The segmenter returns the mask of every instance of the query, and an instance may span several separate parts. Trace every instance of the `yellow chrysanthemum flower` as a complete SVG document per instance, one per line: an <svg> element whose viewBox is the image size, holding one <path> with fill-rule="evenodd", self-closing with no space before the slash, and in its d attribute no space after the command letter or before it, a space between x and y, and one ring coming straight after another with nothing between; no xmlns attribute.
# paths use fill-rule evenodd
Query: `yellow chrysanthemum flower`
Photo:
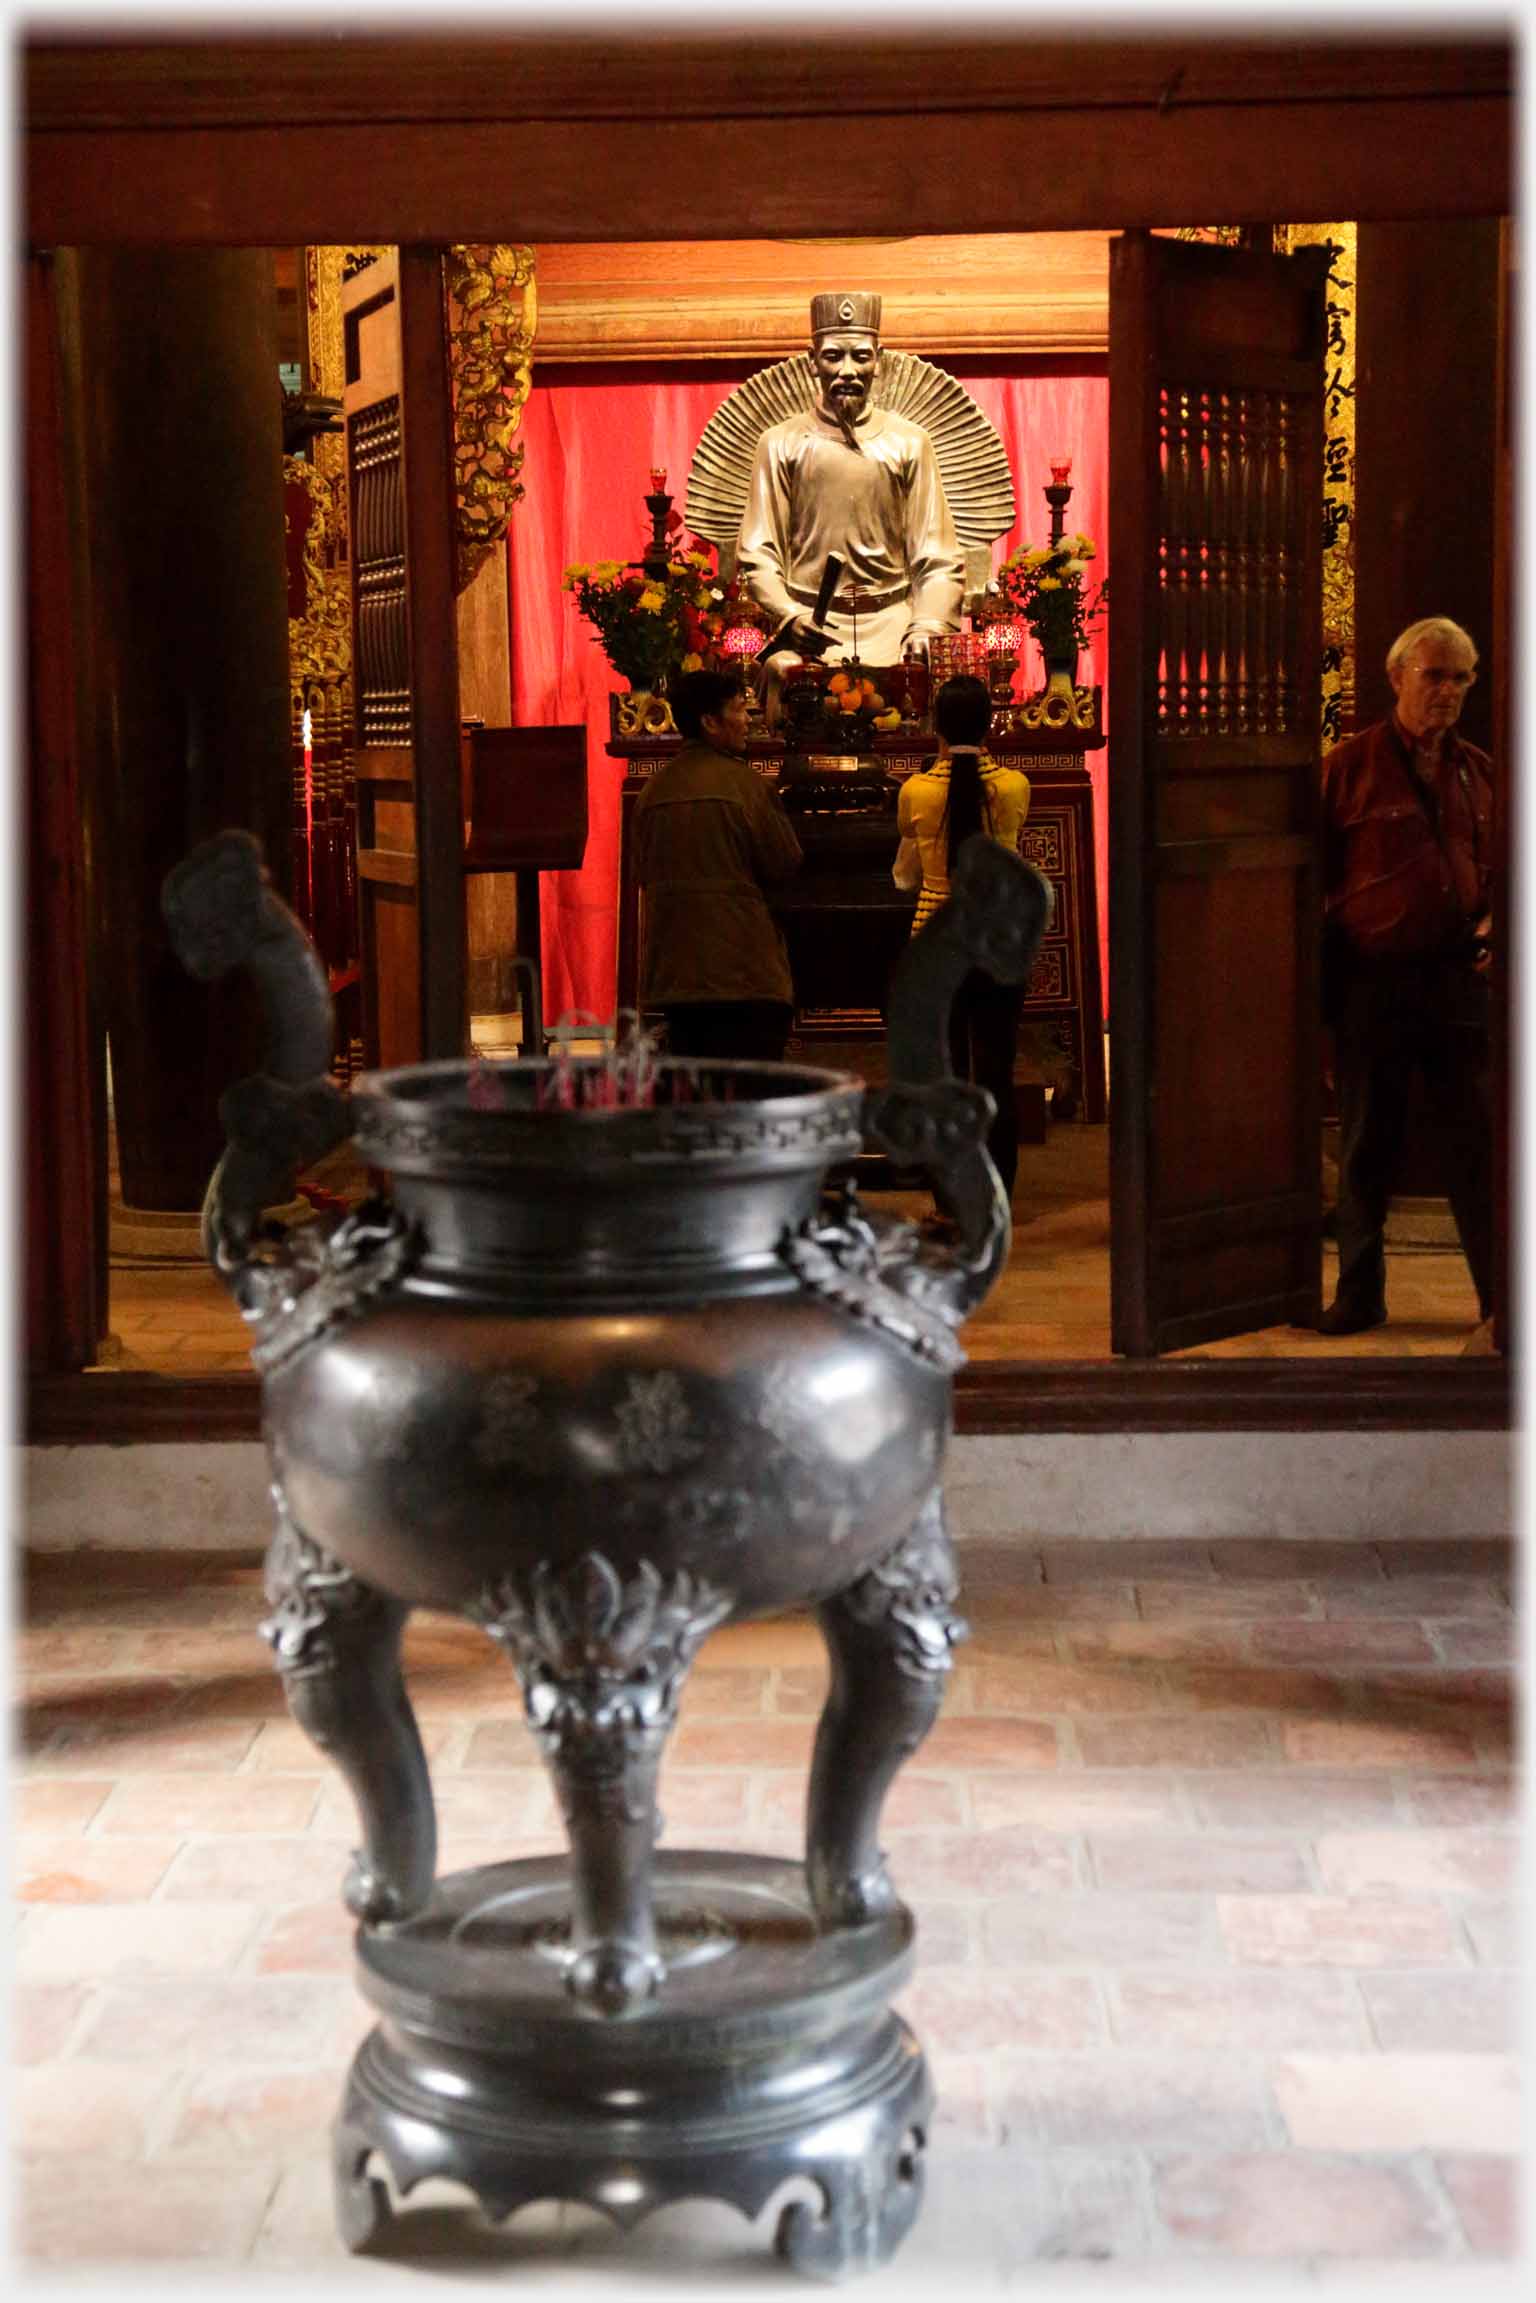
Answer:
<svg viewBox="0 0 1536 2303"><path fill-rule="evenodd" d="M1051 591L1063 588L1058 578L1049 576L1043 576L1038 580L1037 589L1042 592Z"/></svg>
<svg viewBox="0 0 1536 2303"><path fill-rule="evenodd" d="M620 572L622 564L615 560L605 560L593 565L591 572L593 581L606 584L616 579Z"/></svg>
<svg viewBox="0 0 1536 2303"><path fill-rule="evenodd" d="M703 657L695 652L688 652L682 659L682 670L687 673L703 669Z"/></svg>
<svg viewBox="0 0 1536 2303"><path fill-rule="evenodd" d="M572 563L565 568L562 575L562 588L573 589L578 582L586 578L591 572L586 563Z"/></svg>
<svg viewBox="0 0 1536 2303"><path fill-rule="evenodd" d="M648 584L640 592L637 603L638 607L646 612L657 613L663 609L666 603L666 595L664 590L656 584Z"/></svg>

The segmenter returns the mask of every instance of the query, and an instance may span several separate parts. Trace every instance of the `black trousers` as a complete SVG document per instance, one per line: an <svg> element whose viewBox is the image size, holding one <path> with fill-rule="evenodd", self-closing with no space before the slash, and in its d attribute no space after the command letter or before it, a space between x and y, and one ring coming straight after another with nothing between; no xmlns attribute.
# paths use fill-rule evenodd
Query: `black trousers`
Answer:
<svg viewBox="0 0 1536 2303"><path fill-rule="evenodd" d="M678 1002L664 1007L669 1053L689 1058L782 1062L793 1014L789 1004L773 1001Z"/></svg>
<svg viewBox="0 0 1536 2303"><path fill-rule="evenodd" d="M1492 1146L1487 982L1461 954L1355 961L1345 969L1334 1020L1341 1132L1340 1191L1337 1219L1340 1299L1370 1309L1385 1301L1384 1225L1407 1131L1411 1082L1416 1071L1423 1078L1429 1107L1441 1130L1446 1152L1448 1196L1484 1317L1492 1304Z"/></svg>
<svg viewBox="0 0 1536 2303"><path fill-rule="evenodd" d="M972 970L963 980L953 1004L949 1029L951 1067L955 1076L986 1088L993 1098L997 1110L988 1138L988 1149L1008 1196L1012 1196L1018 1163L1017 1117L1013 1086L1013 1069L1019 1022L1025 986L1001 984L979 970Z"/></svg>

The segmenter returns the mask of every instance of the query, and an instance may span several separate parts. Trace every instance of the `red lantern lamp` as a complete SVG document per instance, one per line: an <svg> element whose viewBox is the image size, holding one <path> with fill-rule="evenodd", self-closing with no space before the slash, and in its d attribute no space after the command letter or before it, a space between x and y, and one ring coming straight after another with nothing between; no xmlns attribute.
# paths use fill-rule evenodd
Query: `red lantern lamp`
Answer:
<svg viewBox="0 0 1536 2303"><path fill-rule="evenodd" d="M754 623L743 621L732 624L723 631L718 642L719 653L727 658L747 660L755 658L765 644L766 634Z"/></svg>

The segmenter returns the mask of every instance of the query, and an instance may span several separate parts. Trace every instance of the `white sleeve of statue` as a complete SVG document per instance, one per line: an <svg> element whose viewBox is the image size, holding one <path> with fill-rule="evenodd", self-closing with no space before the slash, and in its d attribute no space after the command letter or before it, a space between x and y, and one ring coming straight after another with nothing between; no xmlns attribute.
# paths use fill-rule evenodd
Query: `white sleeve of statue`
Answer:
<svg viewBox="0 0 1536 2303"><path fill-rule="evenodd" d="M755 455L747 503L738 537L736 563L739 579L753 598L776 624L803 612L786 590L791 480L784 466L782 444L760 439Z"/></svg>
<svg viewBox="0 0 1536 2303"><path fill-rule="evenodd" d="M919 637L958 629L964 589L964 563L932 445L924 435L917 446L907 492L906 550L912 585L910 631Z"/></svg>

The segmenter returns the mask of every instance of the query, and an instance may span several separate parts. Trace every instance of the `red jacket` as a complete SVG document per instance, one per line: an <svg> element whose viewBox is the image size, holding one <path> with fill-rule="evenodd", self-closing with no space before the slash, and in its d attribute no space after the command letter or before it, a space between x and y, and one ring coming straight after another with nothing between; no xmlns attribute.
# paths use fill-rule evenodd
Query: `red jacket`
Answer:
<svg viewBox="0 0 1536 2303"><path fill-rule="evenodd" d="M1463 942L1488 909L1492 845L1492 769L1486 754L1448 732L1426 796L1413 763L1413 746L1394 715L1338 745L1322 761L1325 920L1343 930L1356 948L1367 956L1435 952Z"/></svg>

